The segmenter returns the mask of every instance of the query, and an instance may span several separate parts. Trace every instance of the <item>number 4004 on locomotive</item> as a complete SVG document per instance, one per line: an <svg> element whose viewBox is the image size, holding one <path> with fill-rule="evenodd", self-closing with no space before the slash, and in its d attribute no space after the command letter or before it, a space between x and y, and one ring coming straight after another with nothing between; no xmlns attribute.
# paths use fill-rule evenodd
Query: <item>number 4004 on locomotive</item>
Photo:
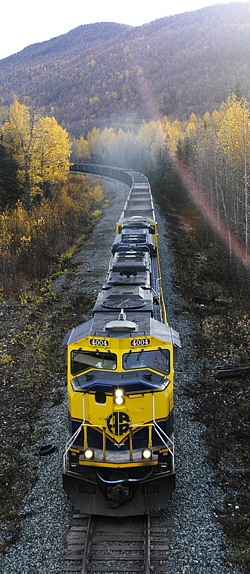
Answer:
<svg viewBox="0 0 250 574"><path fill-rule="evenodd" d="M63 480L64 488L74 507L85 513L114 516L143 514L163 508L173 492L175 483L173 419L174 351L180 344L179 335L167 323L162 291L157 239L157 229L151 192L148 179L137 172L101 166L74 164L71 170L93 173L123 180L131 187L117 227L106 280L96 300L92 319L74 328L66 335L62 345L67 355L68 400L69 410L69 432L64 459Z"/></svg>

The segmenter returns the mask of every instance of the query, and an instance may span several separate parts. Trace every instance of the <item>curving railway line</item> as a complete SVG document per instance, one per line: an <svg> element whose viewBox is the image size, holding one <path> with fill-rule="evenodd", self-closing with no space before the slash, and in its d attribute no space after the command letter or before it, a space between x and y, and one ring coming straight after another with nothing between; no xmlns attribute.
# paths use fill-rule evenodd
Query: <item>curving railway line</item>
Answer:
<svg viewBox="0 0 250 574"><path fill-rule="evenodd" d="M80 431L84 429L84 451L74 435L67 447L70 457L64 468L64 487L74 507L79 512L74 514L68 537L63 572L96 573L142 572L150 574L151 570L168 573L166 534L156 517L151 516L152 512L164 507L174 488L174 459L173 442L163 440L161 426L168 415L171 422L172 394L173 347L180 346L179 336L168 326L162 292L157 243L157 228L152 197L149 184L145 176L135 171L90 164L73 164L70 171L88 173L120 180L131 188L117 227L107 278L94 309L95 339L91 330L91 344L102 345L101 349L86 351L86 327L83 335L74 336L74 330L67 334L63 344L68 347L68 383L69 407L79 398L86 402L87 393L96 397L91 409L86 403L83 421L78 422ZM95 384L97 364L92 365L95 356L109 358L112 345L115 353L120 353L124 363L105 367L109 386L99 373ZM102 427L105 437L102 456L100 456L90 430L97 427L97 422L86 421L86 412L92 420L101 405L103 421ZM125 400L111 406L112 395L116 393L116 385L124 388ZM87 450L94 451L93 462L86 462L88 474L83 475ZM122 443L116 418L116 414L123 423ZM141 460L145 447L152 454L145 460ZM109 417L105 409L106 401L114 411ZM130 420L130 436L125 428L126 420ZM156 355L157 362L148 362L152 354ZM161 372L160 384L155 379L157 371ZM114 454L108 451L113 448L111 442L117 447ZM162 362L163 355L168 357L168 363ZM110 386L113 380L114 388L110 396ZM113 425L106 424L112 416ZM160 405L164 403L165 407L160 413ZM129 435L129 452L126 442ZM78 362L74 367L75 355ZM101 384L102 398L99 398ZM100 327L100 317L104 319ZM81 386L77 383L81 376ZM72 396L72 386L76 396ZM144 403L148 396L149 404Z"/></svg>
<svg viewBox="0 0 250 574"><path fill-rule="evenodd" d="M130 188L117 228L105 281L97 297L91 319L71 329L65 336L61 346L64 350L67 369L69 421L68 436L63 463L63 486L74 507L80 511L90 514L116 517L142 515L165 507L174 490L175 482L173 418L174 402L174 367L177 350L181 345L179 335L168 323L163 295L158 246L158 235L151 189L147 178L139 172L98 165L74 164L71 171L95 174L118 179L128 184Z"/></svg>

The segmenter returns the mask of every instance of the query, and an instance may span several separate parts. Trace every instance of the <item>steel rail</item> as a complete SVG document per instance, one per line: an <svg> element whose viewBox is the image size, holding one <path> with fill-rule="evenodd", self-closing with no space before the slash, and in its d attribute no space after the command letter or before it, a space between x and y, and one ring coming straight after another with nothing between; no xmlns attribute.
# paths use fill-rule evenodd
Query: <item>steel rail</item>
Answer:
<svg viewBox="0 0 250 574"><path fill-rule="evenodd" d="M90 515L88 519L88 523L87 530L85 545L84 550L82 563L81 568L81 574L86 574L87 570L87 568L88 560L91 537L93 530L94 519L92 515Z"/></svg>

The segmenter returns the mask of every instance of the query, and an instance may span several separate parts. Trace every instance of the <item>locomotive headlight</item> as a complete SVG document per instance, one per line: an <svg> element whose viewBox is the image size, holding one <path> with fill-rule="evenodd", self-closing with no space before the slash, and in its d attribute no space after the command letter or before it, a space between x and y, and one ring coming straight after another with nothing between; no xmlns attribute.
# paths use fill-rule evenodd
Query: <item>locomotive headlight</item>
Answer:
<svg viewBox="0 0 250 574"><path fill-rule="evenodd" d="M93 449L89 448L86 448L84 452L84 457L89 460L93 458L94 458L94 453Z"/></svg>
<svg viewBox="0 0 250 574"><path fill-rule="evenodd" d="M150 448L144 448L142 452L142 457L146 460L150 460L148 459L152 458L152 452Z"/></svg>
<svg viewBox="0 0 250 574"><path fill-rule="evenodd" d="M114 392L114 400L115 404L120 405L122 405L124 402L124 390L120 388L116 388Z"/></svg>

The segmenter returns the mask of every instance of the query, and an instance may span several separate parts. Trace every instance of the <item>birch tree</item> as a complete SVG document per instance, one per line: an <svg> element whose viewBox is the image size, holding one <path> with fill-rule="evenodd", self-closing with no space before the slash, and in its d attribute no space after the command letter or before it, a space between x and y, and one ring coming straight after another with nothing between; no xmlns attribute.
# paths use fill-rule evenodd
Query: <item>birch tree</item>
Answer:
<svg viewBox="0 0 250 574"><path fill-rule="evenodd" d="M28 108L20 103L17 100L11 105L8 117L2 128L3 139L3 143L17 163L18 167L18 178L21 185L24 189L26 198L26 207L28 212L30 212L30 174L32 151L34 136L35 114L30 112Z"/></svg>
<svg viewBox="0 0 250 574"><path fill-rule="evenodd" d="M38 197L42 197L49 187L57 182L66 180L69 167L70 147L69 139L66 131L61 128L53 117L43 117L30 108L16 101L11 106L9 112L8 117L2 128L3 139L3 143L13 158L17 162L18 168L18 179L25 196L26 208L29 214L32 206L36 202Z"/></svg>
<svg viewBox="0 0 250 574"><path fill-rule="evenodd" d="M224 158L224 162L230 175L230 195L227 199L230 209L231 220L241 235L244 235L246 252L248 247L248 234L249 186L250 152L249 112L246 101L243 97L239 100L236 96L232 96L222 108L222 119L220 127L217 134L220 153ZM226 179L226 174L224 169L224 174Z"/></svg>

